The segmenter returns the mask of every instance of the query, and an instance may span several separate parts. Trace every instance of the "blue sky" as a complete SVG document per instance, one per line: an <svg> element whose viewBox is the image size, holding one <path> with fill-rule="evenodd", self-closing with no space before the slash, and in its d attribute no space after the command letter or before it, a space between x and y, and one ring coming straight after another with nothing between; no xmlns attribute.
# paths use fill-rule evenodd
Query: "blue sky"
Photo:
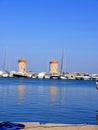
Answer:
<svg viewBox="0 0 98 130"><path fill-rule="evenodd" d="M24 57L27 61L27 70L38 71L48 71L49 67L49 61L52 59L57 59L59 62L59 66L60 66L62 50L64 48L66 72L71 72L77 72L76 71L92 73L98 73L98 0L0 0L0 62L0 69L2 69L4 60L5 50L7 50L7 63L10 70L17 70L17 62L19 58Z"/></svg>

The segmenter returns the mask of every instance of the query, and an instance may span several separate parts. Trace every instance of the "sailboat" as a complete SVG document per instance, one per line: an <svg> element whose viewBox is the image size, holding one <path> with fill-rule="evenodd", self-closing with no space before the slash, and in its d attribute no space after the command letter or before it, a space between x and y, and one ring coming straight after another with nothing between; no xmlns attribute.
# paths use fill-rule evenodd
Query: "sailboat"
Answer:
<svg viewBox="0 0 98 130"><path fill-rule="evenodd" d="M7 49L6 47L5 53L3 66L3 72L2 77L8 77L9 76L8 67L8 60Z"/></svg>
<svg viewBox="0 0 98 130"><path fill-rule="evenodd" d="M65 79L63 80L67 79L67 76L65 76L64 68L65 70L64 61L65 63L64 58L64 48L62 52L61 65L61 69L59 79Z"/></svg>

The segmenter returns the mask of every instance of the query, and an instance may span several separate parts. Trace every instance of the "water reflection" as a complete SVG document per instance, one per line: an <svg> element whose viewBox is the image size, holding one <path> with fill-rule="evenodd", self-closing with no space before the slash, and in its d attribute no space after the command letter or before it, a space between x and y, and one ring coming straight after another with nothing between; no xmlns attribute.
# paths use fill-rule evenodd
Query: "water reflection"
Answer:
<svg viewBox="0 0 98 130"><path fill-rule="evenodd" d="M24 79L26 80L15 78L17 79L7 79L6 83L5 80L1 78L0 85L0 119L3 120L24 121L36 121L50 123L48 122L65 123L82 123L86 122L95 124L95 122L98 126L98 110L98 105L97 101L98 97L98 90L96 90L95 81L75 81L71 80L65 81L54 80L52 81L48 80L28 79Z"/></svg>
<svg viewBox="0 0 98 130"><path fill-rule="evenodd" d="M98 89L98 84L96 87L97 91Z"/></svg>
<svg viewBox="0 0 98 130"><path fill-rule="evenodd" d="M19 104L21 104L24 97L25 91L25 86L24 85L20 85L17 87L18 93Z"/></svg>
<svg viewBox="0 0 98 130"><path fill-rule="evenodd" d="M62 105L64 105L65 101L65 94L66 88L63 87L59 88L55 86L50 86L49 88L49 92L51 103L58 103Z"/></svg>
<svg viewBox="0 0 98 130"><path fill-rule="evenodd" d="M51 100L52 103L55 103L57 99L56 100L57 91L57 87L53 86L50 86L49 89L49 93Z"/></svg>
<svg viewBox="0 0 98 130"><path fill-rule="evenodd" d="M96 125L98 125L98 109L96 112Z"/></svg>
<svg viewBox="0 0 98 130"><path fill-rule="evenodd" d="M61 104L64 105L65 101L65 96L66 88L62 87L64 88L61 88L61 97L60 95L61 100Z"/></svg>

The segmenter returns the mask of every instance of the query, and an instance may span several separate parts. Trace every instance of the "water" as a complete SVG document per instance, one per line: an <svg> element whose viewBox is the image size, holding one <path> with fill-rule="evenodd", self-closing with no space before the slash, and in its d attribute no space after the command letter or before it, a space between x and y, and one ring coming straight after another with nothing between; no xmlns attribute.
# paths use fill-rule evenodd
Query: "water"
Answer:
<svg viewBox="0 0 98 130"><path fill-rule="evenodd" d="M98 91L96 87L95 81L72 80L60 80L40 79L33 79L11 78L0 78L0 120L5 121L9 121L30 122L51 123L56 123L77 124L82 124L86 123L91 124L98 124Z"/></svg>

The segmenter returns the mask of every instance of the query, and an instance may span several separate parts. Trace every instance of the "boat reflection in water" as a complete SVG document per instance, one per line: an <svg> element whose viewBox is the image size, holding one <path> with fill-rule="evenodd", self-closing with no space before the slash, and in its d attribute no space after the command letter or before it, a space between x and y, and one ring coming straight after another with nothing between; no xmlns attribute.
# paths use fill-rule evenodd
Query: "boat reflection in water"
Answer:
<svg viewBox="0 0 98 130"><path fill-rule="evenodd" d="M98 125L98 109L96 112L96 125Z"/></svg>
<svg viewBox="0 0 98 130"><path fill-rule="evenodd" d="M50 80L26 78L0 78L0 120L8 120L16 122L32 122L49 123L76 124L81 124L85 123L94 124L98 124L98 102L97 104L98 98L98 90L96 90L95 81L96 80L78 80Z"/></svg>
<svg viewBox="0 0 98 130"><path fill-rule="evenodd" d="M98 89L98 84L96 87L97 91Z"/></svg>

